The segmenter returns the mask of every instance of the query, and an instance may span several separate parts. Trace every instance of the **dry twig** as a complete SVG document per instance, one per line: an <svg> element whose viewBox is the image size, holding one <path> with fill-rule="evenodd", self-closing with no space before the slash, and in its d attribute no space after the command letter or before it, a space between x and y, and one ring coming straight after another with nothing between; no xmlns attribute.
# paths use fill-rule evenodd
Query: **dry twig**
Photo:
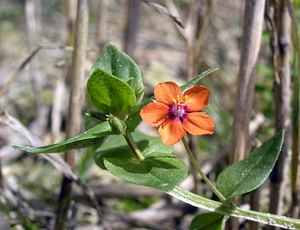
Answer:
<svg viewBox="0 0 300 230"><path fill-rule="evenodd" d="M24 60L13 72L6 82L2 85L0 87L0 97L4 95L7 91L12 83L16 80L19 75L35 56L41 49L41 47L38 47L32 51Z"/></svg>
<svg viewBox="0 0 300 230"><path fill-rule="evenodd" d="M272 51L278 50L278 52L273 52L273 59L276 63L273 63L276 74L274 81L275 95L275 124L277 133L283 129L286 131L283 145L278 159L270 176L270 198L269 211L272 213L276 213L280 214L283 193L282 192L282 185L284 174L285 160L290 147L290 115L291 85L290 68L291 46L291 18L289 13L288 0L278 2L274 2L272 7L274 11L274 16L275 28L272 34L277 33L277 41L274 42L278 47ZM276 229L273 227L268 227L268 229Z"/></svg>
<svg viewBox="0 0 300 230"><path fill-rule="evenodd" d="M77 16L75 28L75 36L74 51L72 56L71 73L71 85L69 102L69 106L67 128L67 139L73 137L79 133L81 125L81 112L84 96L84 84L82 84L84 81L84 67L85 63L87 42L88 32L88 5L87 0L78 0L77 7ZM58 230L64 228L64 223L66 218L71 196L72 185L70 180L64 176L62 183L60 195L59 200L59 205L56 218L55 229ZM75 161L75 153L73 149L72 151L68 151L65 155L65 161L69 164L71 168L74 167Z"/></svg>
<svg viewBox="0 0 300 230"><path fill-rule="evenodd" d="M91 202L97 210L99 217L101 214L101 209L96 197L93 191L86 186L73 171L70 167L59 155L55 154L38 154L43 158L49 162L66 177L71 181L75 182L80 188L83 193ZM44 144L40 139L32 134L27 128L22 125L22 123L15 118L6 113L2 113L0 116L0 124L5 125L12 129L17 134L21 136L23 140L26 140L30 145L35 146L40 146Z"/></svg>
<svg viewBox="0 0 300 230"><path fill-rule="evenodd" d="M244 19L243 32L241 54L239 70L238 92L237 92L234 117L232 138L231 145L232 153L230 156L230 162L233 163L243 159L249 151L251 146L249 140L249 122L251 117L252 111L255 80L256 66L260 48L262 33L264 18L265 0L250 0L245 3ZM228 225L229 229L238 229L238 222L235 220L231 220ZM256 226L252 226L252 228L256 228Z"/></svg>
<svg viewBox="0 0 300 230"><path fill-rule="evenodd" d="M144 0L142 1L149 5L155 8L159 13L164 14L168 16L173 20L175 24L181 28L183 28L185 27L183 22L178 13L174 12L174 11L167 8L159 4L152 0Z"/></svg>
<svg viewBox="0 0 300 230"><path fill-rule="evenodd" d="M107 9L108 1L106 0L99 0L98 5L98 10L97 29L97 43L100 50L102 49L106 42L107 30Z"/></svg>

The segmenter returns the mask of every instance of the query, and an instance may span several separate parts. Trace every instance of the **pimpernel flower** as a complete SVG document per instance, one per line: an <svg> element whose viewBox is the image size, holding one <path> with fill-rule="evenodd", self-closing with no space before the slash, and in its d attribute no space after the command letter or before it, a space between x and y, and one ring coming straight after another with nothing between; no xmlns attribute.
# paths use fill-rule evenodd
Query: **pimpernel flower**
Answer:
<svg viewBox="0 0 300 230"><path fill-rule="evenodd" d="M208 104L209 100L210 92L207 87L198 85L194 86L182 93L180 88L175 82L164 82L157 85L154 90L154 96L156 101L150 103L141 109L140 115L144 121L153 126L158 127L158 131L164 144L168 145L172 145L180 141L187 132L193 135L198 135L213 134L214 130L214 122L210 116L200 111Z"/></svg>

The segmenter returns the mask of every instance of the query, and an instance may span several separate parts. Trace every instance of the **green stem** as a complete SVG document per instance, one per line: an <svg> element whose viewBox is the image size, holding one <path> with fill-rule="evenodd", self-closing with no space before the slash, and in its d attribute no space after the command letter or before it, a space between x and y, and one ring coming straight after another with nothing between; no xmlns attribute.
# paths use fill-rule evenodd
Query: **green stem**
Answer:
<svg viewBox="0 0 300 230"><path fill-rule="evenodd" d="M135 143L131 135L131 134L126 132L124 135L123 133L123 135L126 140L126 141L134 156L138 161L142 161L144 160L144 156L139 149Z"/></svg>
<svg viewBox="0 0 300 230"><path fill-rule="evenodd" d="M167 193L184 202L196 207L207 210L220 213L225 215L249 220L264 224L270 225L287 229L300 229L300 220L278 215L247 210L231 206L227 206L219 202L211 200L201 196L194 194L183 189L177 186L171 191Z"/></svg>
<svg viewBox="0 0 300 230"><path fill-rule="evenodd" d="M182 140L183 143L187 152L189 158L193 166L200 175L210 189L219 199L222 203L225 201L225 198L220 191L216 188L205 174L198 165L195 158L194 157L190 149L188 144L188 140L187 136L184 136L184 138Z"/></svg>

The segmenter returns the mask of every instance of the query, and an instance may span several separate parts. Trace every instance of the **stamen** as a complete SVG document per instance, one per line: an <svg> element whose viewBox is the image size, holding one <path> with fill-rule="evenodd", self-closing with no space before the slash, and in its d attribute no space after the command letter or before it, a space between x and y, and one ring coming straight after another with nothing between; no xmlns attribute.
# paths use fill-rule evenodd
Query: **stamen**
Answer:
<svg viewBox="0 0 300 230"><path fill-rule="evenodd" d="M182 121L185 117L186 112L186 108L185 104L181 101L179 102L178 102L171 107L169 111L169 115L171 119L180 119Z"/></svg>
<svg viewBox="0 0 300 230"><path fill-rule="evenodd" d="M180 99L180 95L177 95L176 98L175 97L172 101L175 103L173 104L177 104Z"/></svg>
<svg viewBox="0 0 300 230"><path fill-rule="evenodd" d="M184 97L181 96L183 95L177 95L176 98L175 98L172 100L174 103L171 107L169 111L169 115L170 119L180 119L182 122L186 116L186 105L185 100L186 96Z"/></svg>

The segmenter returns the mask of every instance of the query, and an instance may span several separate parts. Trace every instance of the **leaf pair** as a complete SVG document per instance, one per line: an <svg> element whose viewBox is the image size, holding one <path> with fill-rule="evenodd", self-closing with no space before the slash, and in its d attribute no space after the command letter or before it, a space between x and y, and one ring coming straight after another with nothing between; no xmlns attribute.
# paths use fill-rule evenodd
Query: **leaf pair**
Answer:
<svg viewBox="0 0 300 230"><path fill-rule="evenodd" d="M125 181L132 183L168 190L181 181L185 176L187 172L186 167L182 161L171 154L173 148L163 145L159 138L149 137L140 133L138 133L134 136L138 146L146 158L144 162L140 163L133 158L130 151L122 136L116 136L110 137L100 149L94 153L96 163L102 168L107 169ZM250 192L257 188L265 181L272 169L278 157L283 142L284 132L282 131L266 142L260 147L255 150L243 160L235 164L230 166L219 175L217 182L217 187L224 196L228 199ZM113 134L108 122L104 122L78 136L57 144L39 147L21 146L14 146L17 148L24 151L32 153L49 153L66 151L70 149L85 147L93 145L97 143L101 137L108 135Z"/></svg>
<svg viewBox="0 0 300 230"><path fill-rule="evenodd" d="M184 162L172 154L173 147L167 146L164 145L159 138L151 137L141 133L134 133L133 137L145 157L144 161L139 161L134 158L122 135L118 135L110 136L100 148L94 152L94 159L98 166L109 171L114 175L127 182L161 189L165 191L170 191L187 176L188 169ZM86 147L92 143L96 144L102 136L112 134L108 122L104 122L76 137L60 143L52 145L39 147L19 146L14 146L17 148L24 151L32 153L51 153L65 151L75 148Z"/></svg>
<svg viewBox="0 0 300 230"><path fill-rule="evenodd" d="M141 102L144 91L144 87L140 71L138 67L132 59L124 53L119 50L112 44L108 44L93 66L88 80L87 87L89 97L93 105L97 107L99 111L108 114L110 113L120 118L125 118L132 108Z"/></svg>

